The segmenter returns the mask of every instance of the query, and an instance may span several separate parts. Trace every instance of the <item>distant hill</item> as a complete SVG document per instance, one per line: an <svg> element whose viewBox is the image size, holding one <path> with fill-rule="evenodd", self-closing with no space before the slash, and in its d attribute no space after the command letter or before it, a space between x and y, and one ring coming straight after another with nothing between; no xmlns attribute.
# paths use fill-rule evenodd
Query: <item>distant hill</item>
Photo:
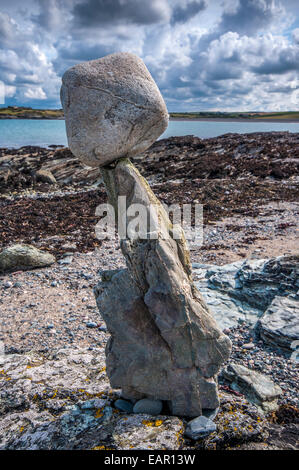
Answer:
<svg viewBox="0 0 299 470"><path fill-rule="evenodd" d="M54 110L50 109L49 110L45 109L34 109L30 107L25 107L9 106L5 108L0 108L0 119L64 119L63 109Z"/></svg>
<svg viewBox="0 0 299 470"><path fill-rule="evenodd" d="M208 111L204 112L198 112L186 113L182 112L176 113L170 113L170 117L178 119L205 119L203 118L212 119L232 119L269 120L299 120L299 112L297 111L271 112L273 113L259 112L211 112Z"/></svg>
<svg viewBox="0 0 299 470"><path fill-rule="evenodd" d="M273 113L259 112L212 112L207 111L203 112L173 112L169 114L170 118L177 119L226 119L249 120L289 120L294 121L299 120L299 112L297 111L271 112ZM25 107L9 106L5 108L0 108L0 119L64 119L64 114L62 109L34 109L30 107Z"/></svg>

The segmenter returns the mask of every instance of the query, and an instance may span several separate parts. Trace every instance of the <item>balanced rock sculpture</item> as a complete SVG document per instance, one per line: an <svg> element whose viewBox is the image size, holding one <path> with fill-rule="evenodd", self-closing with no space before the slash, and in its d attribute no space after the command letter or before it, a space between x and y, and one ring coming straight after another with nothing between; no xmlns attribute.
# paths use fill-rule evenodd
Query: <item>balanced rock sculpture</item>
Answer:
<svg viewBox="0 0 299 470"><path fill-rule="evenodd" d="M183 232L172 226L167 213L129 158L149 147L168 126L168 114L164 101L154 81L140 58L128 53L116 53L97 60L77 65L68 70L64 75L61 95L65 116L69 145L74 154L85 163L100 166L110 202L117 213L119 196L125 196L127 209L133 204L141 204L145 209L148 217L142 235L129 236L121 240L121 248L126 260L127 269L105 273L95 289L98 307L111 335L106 347L106 358L107 372L112 387L122 389L123 398L136 400L144 398L157 399L166 401L172 414L191 417L201 415L203 409L215 409L219 404L217 389L217 375L222 365L229 357L231 346L230 340L219 329L212 315L192 281L189 254ZM127 230L133 217L117 214L118 219L122 219Z"/></svg>

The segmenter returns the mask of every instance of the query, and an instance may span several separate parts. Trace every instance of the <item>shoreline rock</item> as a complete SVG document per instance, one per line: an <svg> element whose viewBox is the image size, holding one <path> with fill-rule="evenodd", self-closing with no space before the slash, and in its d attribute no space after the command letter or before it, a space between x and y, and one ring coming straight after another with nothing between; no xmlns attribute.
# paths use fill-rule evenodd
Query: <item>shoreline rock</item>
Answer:
<svg viewBox="0 0 299 470"><path fill-rule="evenodd" d="M1 395L0 416L0 449L5 450L58 450L95 449L126 450L133 449L156 450L232 449L237 449L246 444L258 448L258 442L263 443L263 448L297 448L294 437L298 431L295 409L282 408L276 412L278 422L274 424L242 396L237 396L230 392L220 390L220 408L214 420L217 430L211 434L195 441L189 440L185 433L187 421L173 416L119 413L112 405L118 397L117 393L110 388L108 378L102 369L105 362L104 352L101 348L91 351L86 348L67 347L47 354L39 354L35 353L6 355L5 360L1 357L0 391Z"/></svg>
<svg viewBox="0 0 299 470"><path fill-rule="evenodd" d="M215 317L222 329L234 327L241 321L245 321L255 327L257 332L266 343L291 351L293 342L299 339L299 309L298 288L299 258L297 254L290 256L282 256L270 259L248 260L222 266L204 265L194 265L194 274L198 279L195 283L202 293L208 305L213 309Z"/></svg>
<svg viewBox="0 0 299 470"><path fill-rule="evenodd" d="M38 268L50 266L52 264L56 261L55 257L51 254L44 251L38 249L33 246L29 245L16 244L5 249L0 253L0 273L5 273L20 270L25 270Z"/></svg>
<svg viewBox="0 0 299 470"><path fill-rule="evenodd" d="M263 412L269 413L278 409L277 401L282 392L281 388L273 383L268 377L262 374L238 364L230 363L227 367L223 369L221 374L227 383L228 382L233 390L243 393L249 401L255 405Z"/></svg>

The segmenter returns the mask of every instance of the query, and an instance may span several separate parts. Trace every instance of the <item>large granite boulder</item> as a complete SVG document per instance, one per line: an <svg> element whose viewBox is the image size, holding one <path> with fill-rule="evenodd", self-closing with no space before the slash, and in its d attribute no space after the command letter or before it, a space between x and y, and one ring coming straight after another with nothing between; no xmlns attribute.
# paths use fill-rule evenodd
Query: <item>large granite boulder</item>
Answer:
<svg viewBox="0 0 299 470"><path fill-rule="evenodd" d="M114 407L118 394L110 389L108 378L105 373L105 355L102 345L92 350L85 348L68 347L59 350L55 349L47 354L32 352L24 354L12 354L0 357L0 416L0 450L131 450L135 449L152 450L178 450L194 448L190 440L186 441L184 420L174 416L161 415L153 417L148 414L131 414L120 412ZM242 397L221 391L221 403L219 411L214 420L218 430L204 439L196 442L196 448L219 449L230 448L243 443L257 440L264 441L268 423L259 414L257 408ZM288 433L283 440L295 439L295 431L291 437ZM106 334L101 333L103 340Z"/></svg>
<svg viewBox="0 0 299 470"><path fill-rule="evenodd" d="M83 162L91 166L99 166L106 165L110 162L124 156L132 156L145 150L164 132L168 124L168 113L163 99L158 88L142 60L133 54L129 53L115 53L96 60L82 63L74 66L66 71L62 79L61 98L64 111L68 141L71 151Z"/></svg>

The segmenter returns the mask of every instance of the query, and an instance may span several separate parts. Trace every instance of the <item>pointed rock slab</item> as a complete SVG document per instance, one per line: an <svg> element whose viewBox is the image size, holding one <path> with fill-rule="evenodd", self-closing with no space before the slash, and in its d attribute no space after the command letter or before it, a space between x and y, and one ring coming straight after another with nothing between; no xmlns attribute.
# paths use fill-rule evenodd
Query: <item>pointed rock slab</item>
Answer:
<svg viewBox="0 0 299 470"><path fill-rule="evenodd" d="M177 228L172 226L165 209L154 195L149 186L129 160L123 159L112 169L103 168L102 172L110 202L117 209L118 196L126 196L127 207L138 202L146 208L148 224L145 228L143 235L121 240L121 248L127 263L127 268L107 277L95 289L98 307L111 335L106 347L107 365L107 373L112 387L122 388L124 398L133 399L147 398L167 401L173 415L200 416L203 408L215 409L219 404L217 389L217 375L221 366L229 357L231 346L230 340L219 329L211 313L191 280L191 266L184 236ZM121 214L117 215L127 230L133 218L128 217L125 224ZM150 219L157 223L154 227L150 226ZM175 231L181 236L177 239L173 238ZM165 234L169 230L172 236L167 238Z"/></svg>
<svg viewBox="0 0 299 470"><path fill-rule="evenodd" d="M115 53L99 59L75 65L65 72L62 79L61 100L64 111L68 141L69 147L75 156L88 165L98 167L124 156L131 156L144 151L164 132L168 124L168 114L166 106L158 88L142 60L134 54L128 53Z"/></svg>

